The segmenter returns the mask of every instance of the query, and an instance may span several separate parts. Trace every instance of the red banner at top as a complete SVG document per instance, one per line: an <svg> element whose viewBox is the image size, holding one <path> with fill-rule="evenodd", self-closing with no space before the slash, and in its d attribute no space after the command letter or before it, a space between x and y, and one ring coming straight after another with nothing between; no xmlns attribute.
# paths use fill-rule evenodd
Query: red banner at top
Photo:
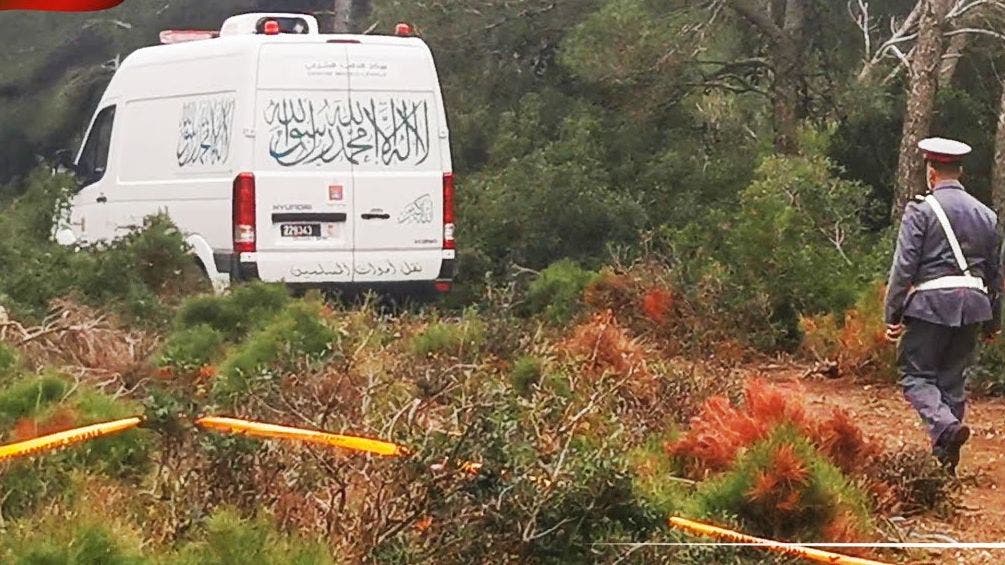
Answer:
<svg viewBox="0 0 1005 565"><path fill-rule="evenodd" d="M0 10L32 10L55 11L73 12L82 11L95 11L108 9L121 4L124 0L0 0Z"/></svg>

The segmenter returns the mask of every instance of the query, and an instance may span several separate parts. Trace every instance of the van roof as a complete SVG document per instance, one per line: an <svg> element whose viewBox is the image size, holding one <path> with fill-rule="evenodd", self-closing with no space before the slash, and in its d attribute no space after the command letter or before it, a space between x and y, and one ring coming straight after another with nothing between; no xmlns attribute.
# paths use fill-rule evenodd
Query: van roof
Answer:
<svg viewBox="0 0 1005 565"><path fill-rule="evenodd" d="M199 57L203 58L208 57L231 55L258 49L262 44L317 43L327 43L331 42L379 46L426 46L425 42L417 37L406 37L379 35L335 34L291 34L269 35L255 34L257 35L237 35L194 41L152 46L139 49L128 56L121 62L120 69L136 66L152 65Z"/></svg>

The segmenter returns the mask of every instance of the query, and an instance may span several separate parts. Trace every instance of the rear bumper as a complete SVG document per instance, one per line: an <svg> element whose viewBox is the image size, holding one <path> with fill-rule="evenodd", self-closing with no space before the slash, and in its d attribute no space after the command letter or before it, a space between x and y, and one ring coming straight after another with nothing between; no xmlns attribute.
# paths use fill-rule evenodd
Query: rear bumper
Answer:
<svg viewBox="0 0 1005 565"><path fill-rule="evenodd" d="M457 271L457 258L443 258L436 279L372 281L360 282L348 280L313 280L304 282L279 279L262 278L258 261L241 261L240 255L230 252L218 252L213 254L217 272L229 274L231 281L240 282L265 280L267 282L282 282L291 288L302 289L321 289L354 292L371 290L380 293L449 292Z"/></svg>

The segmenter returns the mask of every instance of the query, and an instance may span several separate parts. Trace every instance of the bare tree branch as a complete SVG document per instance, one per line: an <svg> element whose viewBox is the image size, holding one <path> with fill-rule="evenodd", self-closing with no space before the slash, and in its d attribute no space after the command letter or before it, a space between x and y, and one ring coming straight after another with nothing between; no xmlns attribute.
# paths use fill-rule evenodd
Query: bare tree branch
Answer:
<svg viewBox="0 0 1005 565"><path fill-rule="evenodd" d="M745 19L754 25L771 40L776 43L784 43L789 41L788 37L781 27L775 24L769 16L767 11L750 0L726 0L727 4Z"/></svg>

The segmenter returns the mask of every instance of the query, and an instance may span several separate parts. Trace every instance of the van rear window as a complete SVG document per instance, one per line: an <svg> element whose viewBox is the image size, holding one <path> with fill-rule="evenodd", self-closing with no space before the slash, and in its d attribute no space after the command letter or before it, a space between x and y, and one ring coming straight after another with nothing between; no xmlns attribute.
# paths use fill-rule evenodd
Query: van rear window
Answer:
<svg viewBox="0 0 1005 565"><path fill-rule="evenodd" d="M264 28L267 21L276 21L279 25L280 33L291 34L308 34L310 30L307 20L303 18L291 17L263 17L256 23L256 33L260 34L264 34Z"/></svg>

